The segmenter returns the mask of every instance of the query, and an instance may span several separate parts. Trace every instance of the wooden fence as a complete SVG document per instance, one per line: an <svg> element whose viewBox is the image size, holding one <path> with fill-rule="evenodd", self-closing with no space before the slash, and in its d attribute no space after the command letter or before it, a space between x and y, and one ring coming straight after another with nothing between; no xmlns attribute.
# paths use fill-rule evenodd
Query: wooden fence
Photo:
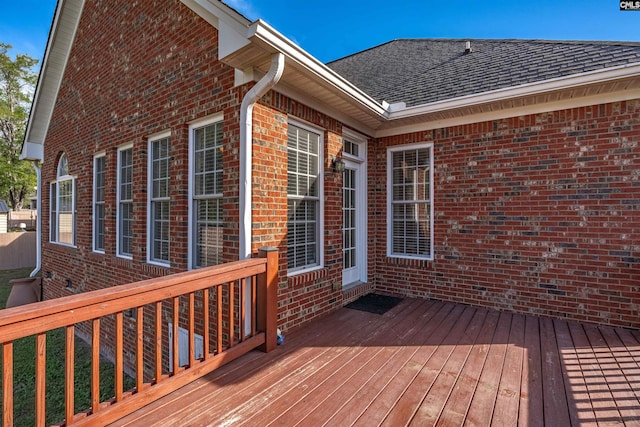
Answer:
<svg viewBox="0 0 640 427"><path fill-rule="evenodd" d="M13 341L24 337L36 335L36 381L36 426L45 425L46 389L46 333L57 328L65 328L65 389L58 392L65 395L65 425L106 425L172 392L256 348L269 352L277 346L277 279L278 251L272 247L260 251L260 257L168 276L4 310L0 315L0 339L3 357L3 426L13 426ZM91 408L79 413L74 410L74 352L75 326L85 321L91 325L92 353ZM114 340L115 344L114 397L107 401L100 401L100 346L105 330L101 330L101 321L115 316ZM128 391L123 390L124 313L133 313L135 324L135 359L135 387ZM179 366L179 324L186 326L189 338L187 366ZM163 310L168 311L172 326L172 365L167 371L168 334L163 333ZM196 313L203 329L203 357L195 358L195 346ZM145 365L151 363L154 376L145 382ZM153 351L147 351L145 345L152 342Z"/></svg>
<svg viewBox="0 0 640 427"><path fill-rule="evenodd" d="M12 232L10 233L0 233L0 270L4 270L33 267L36 265L36 232Z"/></svg>

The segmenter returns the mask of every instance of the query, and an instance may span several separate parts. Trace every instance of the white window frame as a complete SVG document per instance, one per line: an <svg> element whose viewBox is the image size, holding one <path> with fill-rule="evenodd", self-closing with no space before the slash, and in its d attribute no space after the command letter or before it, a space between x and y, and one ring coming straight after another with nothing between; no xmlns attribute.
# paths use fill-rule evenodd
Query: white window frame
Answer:
<svg viewBox="0 0 640 427"><path fill-rule="evenodd" d="M132 162L133 160L133 144L127 144L117 148L117 181L116 204L117 208L116 217L116 256L127 259L133 259L133 250L131 254L122 252L121 243L122 233L121 224L122 208L123 204L130 204L133 206L133 170L132 173L132 197L131 201L123 201L121 198L121 167L122 169L121 158L122 152L131 149L132 151ZM135 169L135 163L134 161L131 167Z"/></svg>
<svg viewBox="0 0 640 427"><path fill-rule="evenodd" d="M293 126L318 135L318 178L318 193L317 197L318 205L318 215L316 232L317 252L318 263L301 267L289 268L289 262L287 262L287 276L293 276L310 272L324 268L324 131L318 128L294 119L290 119L287 126ZM290 199L304 200L304 198L299 196L290 196L287 189L287 206ZM287 212L287 218L289 218L289 212ZM289 226L287 219L287 229ZM288 165L287 167L287 175L288 173Z"/></svg>
<svg viewBox="0 0 640 427"><path fill-rule="evenodd" d="M147 207L147 263L163 266L170 266L170 256L171 248L169 247L168 259L165 260L158 258L154 251L154 241L156 237L154 222L154 204L162 202L169 202L169 213L171 210L170 203L171 199L169 195L165 197L154 197L154 190L153 186L155 177L154 174L154 143L163 140L168 139L169 151L168 155L169 167L167 179L170 181L171 171L171 150L170 131L148 137L148 172L147 177L148 185L147 192L148 196ZM168 183L167 188L171 189ZM170 246L170 239L168 243Z"/></svg>
<svg viewBox="0 0 640 427"><path fill-rule="evenodd" d="M434 172L433 143L418 143L391 147L387 148L387 257L411 259L430 260L434 260L434 198ZM393 166L392 161L393 153L407 151L425 149L429 149L429 200L413 200L417 207L422 203L429 203L429 224L429 253L423 256L403 253L397 253L393 251L393 206L394 202L393 197Z"/></svg>
<svg viewBox="0 0 640 427"><path fill-rule="evenodd" d="M68 169L68 157L63 153L58 162L56 169L56 179L50 183L50 219L55 216L55 224L50 224L50 242L65 246L76 247L76 237L77 231L76 216L76 177L69 174ZM60 241L60 217L61 213L60 206L60 191L61 183L71 182L71 243ZM62 171L62 165L63 159L66 164L66 170ZM55 210L52 209L55 204Z"/></svg>
<svg viewBox="0 0 640 427"><path fill-rule="evenodd" d="M368 148L367 137L347 128L343 128L343 146L344 148L344 141L348 141L352 144L358 147L358 156L345 152L343 147L342 158L346 163L357 164L363 169L359 177L357 177L357 187L362 190L358 192L356 202L358 206L362 207L362 211L366 214L357 216L356 221L356 226L358 229L360 238L364 242L368 242L368 216L366 213L368 202L367 171L368 164L367 159ZM361 276L360 281L366 283L368 279L368 256L365 249L358 252L356 256L361 269ZM366 243L361 246L366 249Z"/></svg>
<svg viewBox="0 0 640 427"><path fill-rule="evenodd" d="M104 152L94 154L93 175L93 191L92 216L93 220L92 229L92 246L93 252L104 254L105 252L105 221L106 217L104 209L105 209L105 193L106 187L105 183L106 173L106 157ZM102 172L103 176L103 196L102 201L99 201L97 197L98 185L98 163L99 159L103 161L104 168ZM102 225L103 247L99 248L97 245L96 235L98 230L98 207L102 205Z"/></svg>
<svg viewBox="0 0 640 427"><path fill-rule="evenodd" d="M220 123L224 129L224 116L221 112L189 123L189 172L188 187L189 197L188 220L189 225L188 242L188 269L190 270L201 267L196 265L195 258L197 253L196 248L197 239L196 238L197 226L196 222L197 216L197 212L195 212L195 205L198 200L219 200L222 204L223 193L212 194L204 196L194 196L195 186L194 178L195 172L195 131L202 128L213 124ZM224 147L224 134L221 142Z"/></svg>

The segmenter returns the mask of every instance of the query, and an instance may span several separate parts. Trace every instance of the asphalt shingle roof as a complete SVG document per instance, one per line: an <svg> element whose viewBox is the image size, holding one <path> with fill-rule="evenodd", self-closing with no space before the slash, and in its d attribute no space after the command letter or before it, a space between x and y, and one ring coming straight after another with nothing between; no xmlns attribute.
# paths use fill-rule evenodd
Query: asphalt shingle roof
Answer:
<svg viewBox="0 0 640 427"><path fill-rule="evenodd" d="M526 40L470 40L472 53L465 53L465 39L399 39L326 64L331 68L378 101L397 102L406 102L407 106L417 105L565 76L632 63L640 62L640 42L605 42Z"/></svg>
<svg viewBox="0 0 640 427"><path fill-rule="evenodd" d="M7 204L4 200L0 200L0 213L8 213L10 210Z"/></svg>

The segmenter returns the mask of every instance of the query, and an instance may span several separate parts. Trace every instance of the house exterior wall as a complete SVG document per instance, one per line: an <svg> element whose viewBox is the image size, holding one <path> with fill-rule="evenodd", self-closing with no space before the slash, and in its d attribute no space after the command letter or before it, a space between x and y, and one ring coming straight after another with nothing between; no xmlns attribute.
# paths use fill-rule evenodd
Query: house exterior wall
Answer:
<svg viewBox="0 0 640 427"><path fill-rule="evenodd" d="M638 235L640 228L638 144L640 132L640 101L630 101L532 115L372 140L368 143L369 285L381 292L432 298L516 311L617 325L640 327L638 312L640 281ZM188 268L189 222L189 124L213 115L223 114L223 167L224 262L239 258L239 106L249 86L234 87L234 70L217 61L217 31L177 0L155 1L145 0L132 4L98 0L86 2L47 136L42 174L42 215L44 298L49 299L184 271ZM252 250L271 245L279 249L278 325L285 330L341 307L350 293L342 294L342 175L331 170L331 159L342 152L342 123L271 90L255 107L253 141ZM433 142L435 174L435 260L426 262L386 257L387 148L420 142ZM323 135L324 264L318 270L287 275L287 124L292 119L318 129ZM147 193L148 137L169 131L171 151L171 203L170 268L147 263ZM50 183L56 179L57 162L63 152L68 156L70 174L76 178L76 246L70 247L49 242ZM116 173L118 146L133 144L133 177L134 240L132 260L116 257ZM105 254L92 252L93 158L97 153L105 153ZM103 343L112 346L108 332L111 325L105 321ZM125 341L125 348L134 348L133 341Z"/></svg>
<svg viewBox="0 0 640 427"><path fill-rule="evenodd" d="M239 128L240 104L250 85L234 87L234 70L217 60L217 30L203 20L177 0L156 1L146 0L132 4L98 0L86 2L47 135L42 173L42 266L45 300L188 270L189 200L189 123L222 113L224 134L223 161L224 262L237 260L239 251ZM287 207L287 123L292 116L324 132L324 165L340 151L340 123L271 91L254 110L253 221L253 252L264 245L280 248L279 326L285 330L343 305L340 290L332 286L339 282L341 267L339 210L341 206L340 181L338 174L325 174L325 193L331 195L325 205L328 236L324 269L287 278L286 239ZM171 205L170 268L147 262L147 222L148 140L151 135L169 132L171 156L170 191ZM50 183L56 179L58 160L63 153L67 156L70 175L76 179L76 244L72 247L50 242ZM133 145L133 256L129 259L116 256L117 169L118 147ZM99 254L92 250L93 213L92 209L94 156L101 153L105 155L105 251ZM104 346L113 348L110 323L107 319L102 325ZM125 335L125 348L134 348L133 333ZM126 321L125 328L133 328L135 323Z"/></svg>
<svg viewBox="0 0 640 427"><path fill-rule="evenodd" d="M640 150L640 99L504 119L385 138L370 145L369 181L370 231L375 249L370 254L371 275L378 291L457 302L525 313L622 326L640 327ZM420 261L386 257L386 197L387 193L386 154L387 147L430 141L434 146L434 261Z"/></svg>

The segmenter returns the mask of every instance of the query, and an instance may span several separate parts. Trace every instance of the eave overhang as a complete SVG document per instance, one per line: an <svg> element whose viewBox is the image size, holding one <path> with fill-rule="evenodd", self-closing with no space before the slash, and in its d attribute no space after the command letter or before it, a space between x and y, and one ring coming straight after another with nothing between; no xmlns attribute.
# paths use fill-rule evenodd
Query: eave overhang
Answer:
<svg viewBox="0 0 640 427"><path fill-rule="evenodd" d="M20 159L43 161L43 147L58 93L78 24L84 4L84 0L60 0L56 9L38 81L36 88L25 135L25 139Z"/></svg>

